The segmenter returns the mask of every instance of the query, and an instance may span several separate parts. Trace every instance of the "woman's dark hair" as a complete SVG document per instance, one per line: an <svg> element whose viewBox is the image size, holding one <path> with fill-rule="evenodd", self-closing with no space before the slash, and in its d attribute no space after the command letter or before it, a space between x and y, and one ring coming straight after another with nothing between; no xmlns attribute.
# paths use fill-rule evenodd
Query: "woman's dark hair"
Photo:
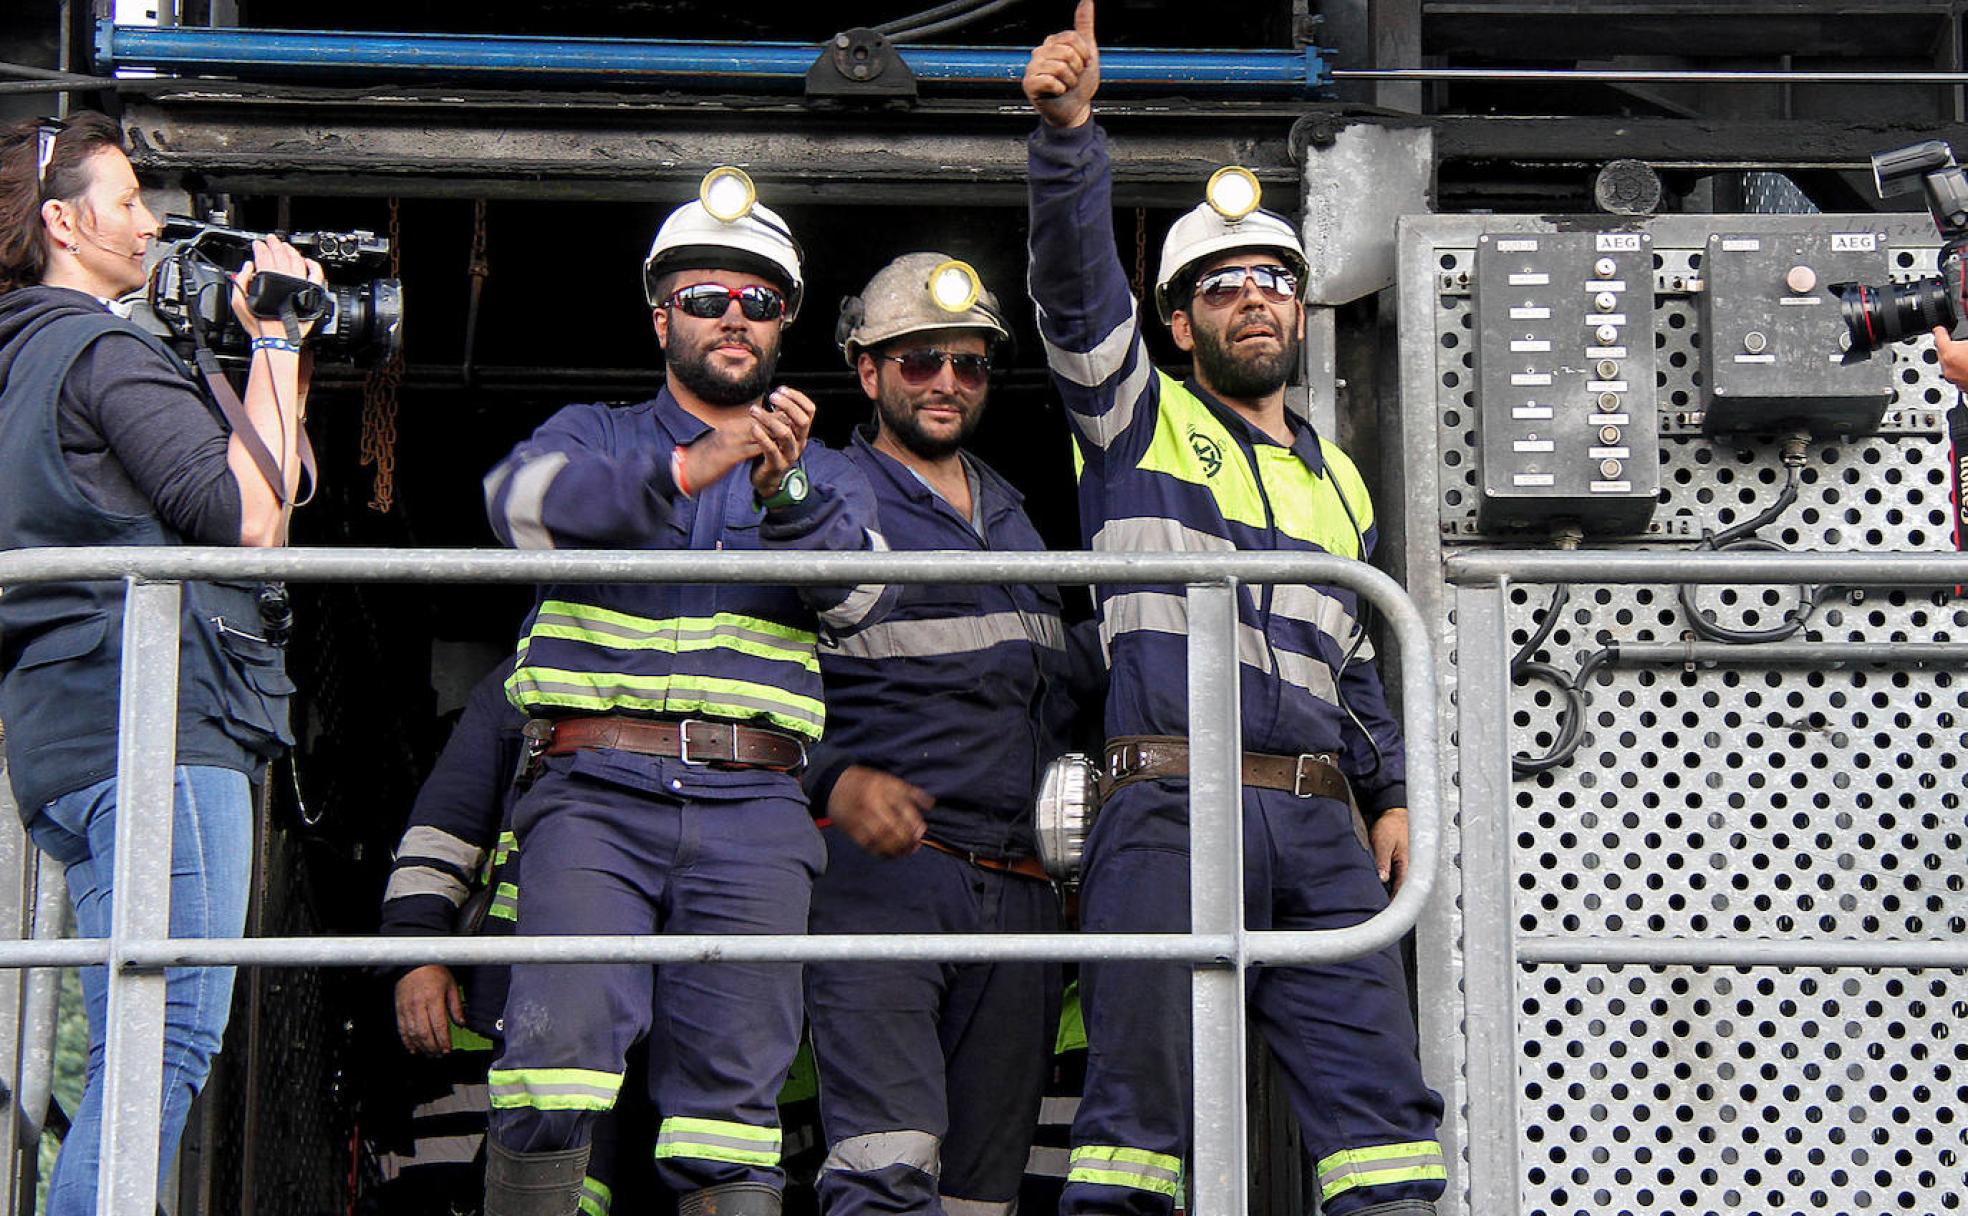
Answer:
<svg viewBox="0 0 1968 1216"><path fill-rule="evenodd" d="M0 129L0 294L40 282L46 268L45 228L41 216L41 204L48 199L71 200L86 192L93 178L86 164L103 148L124 148L117 123L100 113L84 111L67 118L55 141L53 154L44 176L37 173L38 133L48 120L22 120Z"/></svg>

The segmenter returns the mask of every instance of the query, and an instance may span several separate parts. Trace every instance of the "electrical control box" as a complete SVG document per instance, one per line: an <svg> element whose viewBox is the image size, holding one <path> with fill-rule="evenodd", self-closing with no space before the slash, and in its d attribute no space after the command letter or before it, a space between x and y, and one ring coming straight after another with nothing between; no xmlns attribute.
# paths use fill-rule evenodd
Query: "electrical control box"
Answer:
<svg viewBox="0 0 1968 1216"><path fill-rule="evenodd" d="M1838 298L1828 288L1839 283L1886 284L1889 275L1885 240L1873 231L1710 233L1703 255L1701 304L1704 429L1710 433L1743 432L1768 433L1802 427L1816 434L1866 434L1877 430L1891 397L1891 359L1881 355L1848 364L1843 361L1848 341Z"/></svg>
<svg viewBox="0 0 1968 1216"><path fill-rule="evenodd" d="M1654 323L1654 270L1650 235L1642 232L1484 233L1477 245L1473 286L1479 527L1486 532L1575 522L1588 533L1634 533L1647 527L1660 489Z"/></svg>

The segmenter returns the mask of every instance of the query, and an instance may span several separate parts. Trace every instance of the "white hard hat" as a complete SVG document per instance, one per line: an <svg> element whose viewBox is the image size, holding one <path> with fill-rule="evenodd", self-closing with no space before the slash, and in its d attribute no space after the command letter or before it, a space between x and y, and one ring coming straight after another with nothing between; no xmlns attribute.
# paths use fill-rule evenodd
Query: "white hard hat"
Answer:
<svg viewBox="0 0 1968 1216"><path fill-rule="evenodd" d="M908 334L955 330L984 330L999 342L1010 338L998 301L969 264L936 252L915 252L898 257L876 273L860 294L843 300L835 337L850 367L856 364L859 352Z"/></svg>
<svg viewBox="0 0 1968 1216"><path fill-rule="evenodd" d="M673 210L661 225L643 265L645 296L652 308L659 304L655 286L664 275L679 269L727 269L755 273L779 283L787 294L786 320L791 321L798 311L803 294L802 252L780 215L748 198L741 212L729 220L717 218L702 197ZM738 170L718 169L707 175L702 193L707 196L735 175L749 188L750 182Z"/></svg>
<svg viewBox="0 0 1968 1216"><path fill-rule="evenodd" d="M1186 307L1186 298L1177 299L1174 288L1196 264L1218 254L1246 248L1274 250L1298 279L1302 290L1309 273L1309 263L1297 230L1291 222L1273 212L1255 209L1238 219L1228 219L1206 201L1181 217L1170 229L1163 244L1155 291L1156 307L1162 321L1167 324L1178 307Z"/></svg>

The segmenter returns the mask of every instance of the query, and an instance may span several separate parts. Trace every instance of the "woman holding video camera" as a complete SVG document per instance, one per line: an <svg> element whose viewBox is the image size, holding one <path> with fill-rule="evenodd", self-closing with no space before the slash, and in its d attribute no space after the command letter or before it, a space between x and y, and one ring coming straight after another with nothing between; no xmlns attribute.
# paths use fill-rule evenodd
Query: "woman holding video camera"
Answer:
<svg viewBox="0 0 1968 1216"><path fill-rule="evenodd" d="M157 230L113 121L95 113L0 128L0 487L0 548L94 545L280 545L298 482L304 329L254 315L245 305L245 286L261 271L321 281L321 269L277 239L254 243L252 261L234 276L232 311L251 340L252 363L239 415L252 434L235 429L172 350L128 320L118 299L145 286L145 249ZM0 705L11 784L31 836L65 871L81 935L109 935L117 796L116 765L124 587L119 581L10 585L0 596ZM172 937L237 936L244 930L251 852L251 784L288 742L288 682L280 650L268 641L254 584L192 583L183 587L170 905ZM231 968L181 968L168 971L159 1170L169 1169L192 1098L205 1081L228 1019ZM48 1209L54 1216L84 1216L96 1210L106 999L104 968L92 966L81 978L91 1038L86 1090L53 1176Z"/></svg>

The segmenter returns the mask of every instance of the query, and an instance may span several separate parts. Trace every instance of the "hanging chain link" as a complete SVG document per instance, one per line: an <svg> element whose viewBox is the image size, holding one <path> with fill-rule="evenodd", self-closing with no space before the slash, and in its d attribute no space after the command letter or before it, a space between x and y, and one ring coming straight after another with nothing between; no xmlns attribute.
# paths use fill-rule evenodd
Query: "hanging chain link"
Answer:
<svg viewBox="0 0 1968 1216"><path fill-rule="evenodd" d="M1135 208L1135 248L1134 269L1132 287L1137 299L1146 299L1147 247L1146 208Z"/></svg>
<svg viewBox="0 0 1968 1216"><path fill-rule="evenodd" d="M375 467L374 493L369 505L372 510L387 514L393 507L397 440L398 392L403 378L404 358L400 348L386 364L372 370L365 381L360 450L360 465ZM390 197L389 206L390 277L400 279L401 239L399 198Z"/></svg>

